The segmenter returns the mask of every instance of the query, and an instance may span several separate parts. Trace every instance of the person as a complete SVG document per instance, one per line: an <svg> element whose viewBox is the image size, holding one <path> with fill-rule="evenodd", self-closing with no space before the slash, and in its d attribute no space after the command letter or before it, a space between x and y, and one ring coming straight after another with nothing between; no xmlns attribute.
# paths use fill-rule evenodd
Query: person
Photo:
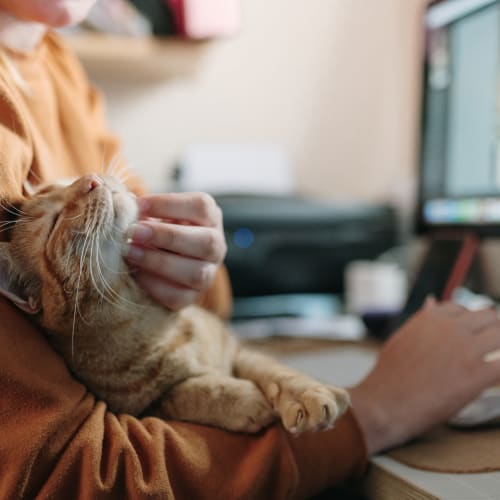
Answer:
<svg viewBox="0 0 500 500"><path fill-rule="evenodd" d="M277 423L255 435L238 434L194 424L113 414L68 372L61 358L49 347L42 333L5 301L0 301L0 498L307 498L337 483L363 475L369 455L401 443L443 422L483 390L500 380L500 361L485 362L485 354L500 348L500 321L494 311L470 312L452 303L438 304L433 299L386 343L373 370L351 390L352 406L331 430L291 438ZM88 82L78 62L60 38L48 29L81 21L95 0L0 0L0 199L6 201L21 198L24 180L38 182L87 173L111 161L119 146L105 127L100 96ZM138 200L142 215L154 217L157 222L138 225L133 232L134 242L127 257L136 268L138 281L159 302L173 309L198 302L225 318L230 312L230 291L222 265L225 249L220 212L211 197L197 193L144 196L137 180L129 184L140 196Z"/></svg>

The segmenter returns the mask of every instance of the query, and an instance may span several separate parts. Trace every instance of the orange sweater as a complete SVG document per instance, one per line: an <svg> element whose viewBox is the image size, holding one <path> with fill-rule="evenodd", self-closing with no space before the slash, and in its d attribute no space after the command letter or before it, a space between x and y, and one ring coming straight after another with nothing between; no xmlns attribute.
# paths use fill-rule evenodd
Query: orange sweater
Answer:
<svg viewBox="0 0 500 500"><path fill-rule="evenodd" d="M367 458L361 433L351 412L341 419L334 430L291 439L278 424L255 436L229 433L218 429L177 422L167 422L151 417L140 419L112 413L69 373L63 361L51 348L41 333L6 301L0 301L0 498L49 498L53 499L148 498L300 498L309 496L347 478L362 474ZM99 95L88 83L79 65L55 34L49 34L32 54L7 54L27 83L28 92L21 92L4 64L0 65L0 198L14 199L22 196L22 183L27 178L37 181L73 176L100 169L117 150L117 142L106 132ZM227 282L221 274L216 285L202 302L221 314L228 310Z"/></svg>

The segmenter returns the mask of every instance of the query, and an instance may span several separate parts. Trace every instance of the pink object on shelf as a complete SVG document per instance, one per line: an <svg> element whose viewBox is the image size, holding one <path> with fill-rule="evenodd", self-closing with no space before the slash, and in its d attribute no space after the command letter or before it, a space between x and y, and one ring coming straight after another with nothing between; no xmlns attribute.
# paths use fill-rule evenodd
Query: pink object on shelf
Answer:
<svg viewBox="0 0 500 500"><path fill-rule="evenodd" d="M178 32L186 37L194 39L202 39L234 35L239 31L241 23L241 9L240 0L165 0L174 13Z"/></svg>

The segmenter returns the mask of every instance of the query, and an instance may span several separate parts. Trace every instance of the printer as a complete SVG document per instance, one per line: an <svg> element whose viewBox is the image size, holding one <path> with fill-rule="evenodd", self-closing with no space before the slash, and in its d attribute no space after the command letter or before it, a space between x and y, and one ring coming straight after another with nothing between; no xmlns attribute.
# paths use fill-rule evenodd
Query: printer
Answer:
<svg viewBox="0 0 500 500"><path fill-rule="evenodd" d="M340 294L344 291L343 277L345 266L352 260L373 259L397 244L397 223L394 209L385 205L351 204L336 204L311 200L295 196L271 196L238 194L217 196L216 199L223 212L228 251L225 263L229 272L235 297L243 297L276 294L319 293Z"/></svg>

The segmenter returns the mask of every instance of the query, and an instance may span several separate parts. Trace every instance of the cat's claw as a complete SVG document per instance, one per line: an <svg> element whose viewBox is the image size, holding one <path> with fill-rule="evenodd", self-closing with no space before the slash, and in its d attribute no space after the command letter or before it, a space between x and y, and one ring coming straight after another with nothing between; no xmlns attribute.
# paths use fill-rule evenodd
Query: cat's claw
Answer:
<svg viewBox="0 0 500 500"><path fill-rule="evenodd" d="M304 432L317 431L330 429L334 423L346 410L350 403L349 394L345 390L334 387L323 385L317 382L299 383L296 380L281 388L279 396L274 402L275 410L281 417L283 425L291 434L298 435Z"/></svg>

